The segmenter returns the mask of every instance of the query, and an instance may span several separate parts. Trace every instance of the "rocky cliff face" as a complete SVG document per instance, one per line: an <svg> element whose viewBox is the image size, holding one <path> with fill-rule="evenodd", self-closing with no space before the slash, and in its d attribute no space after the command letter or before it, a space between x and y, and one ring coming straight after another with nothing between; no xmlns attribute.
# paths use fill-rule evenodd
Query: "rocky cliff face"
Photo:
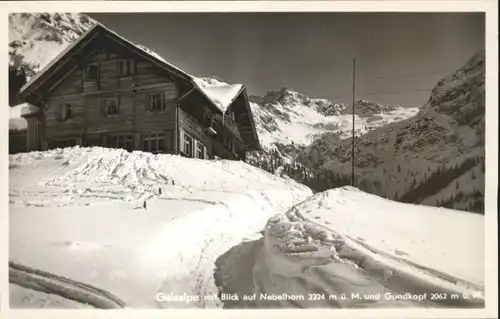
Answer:
<svg viewBox="0 0 500 319"><path fill-rule="evenodd" d="M369 117L374 115L388 113L398 109L401 106L391 105L384 105L365 100L357 100L355 104L355 114L361 117ZM345 112L346 113L352 114L352 106L350 105L346 107Z"/></svg>
<svg viewBox="0 0 500 319"><path fill-rule="evenodd" d="M262 97L256 96L251 96L249 97L251 101L264 106L277 103L291 105L303 105L325 116L337 116L343 114L346 108L346 105L339 103L334 103L326 99L312 98L288 88L283 88L279 90L269 90L266 95Z"/></svg>

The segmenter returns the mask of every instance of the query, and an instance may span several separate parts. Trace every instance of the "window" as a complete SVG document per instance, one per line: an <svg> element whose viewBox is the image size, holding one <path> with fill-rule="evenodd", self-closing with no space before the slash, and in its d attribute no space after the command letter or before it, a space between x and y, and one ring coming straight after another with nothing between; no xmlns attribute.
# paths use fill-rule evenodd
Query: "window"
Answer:
<svg viewBox="0 0 500 319"><path fill-rule="evenodd" d="M60 121L64 121L68 120L71 116L71 104L68 103L58 104L58 110L57 119Z"/></svg>
<svg viewBox="0 0 500 319"><path fill-rule="evenodd" d="M121 77L132 76L135 72L135 65L133 60L119 60L118 63L118 76Z"/></svg>
<svg viewBox="0 0 500 319"><path fill-rule="evenodd" d="M233 111L231 111L230 114L230 118L232 122L235 122L236 120L235 112Z"/></svg>
<svg viewBox="0 0 500 319"><path fill-rule="evenodd" d="M193 156L193 138L185 133L184 133L183 145L183 149L182 147L183 152L186 156L191 157Z"/></svg>
<svg viewBox="0 0 500 319"><path fill-rule="evenodd" d="M94 81L98 79L99 75L99 66L97 63L87 64L85 71L85 79L88 81Z"/></svg>
<svg viewBox="0 0 500 319"><path fill-rule="evenodd" d="M203 112L203 115L202 120L203 124L207 126L208 127L214 127L215 120L213 116L209 113L205 112Z"/></svg>
<svg viewBox="0 0 500 319"><path fill-rule="evenodd" d="M146 110L152 112L156 112L164 110L166 107L166 100L163 94L159 92L153 92L155 93L151 93L147 94Z"/></svg>
<svg viewBox="0 0 500 319"><path fill-rule="evenodd" d="M203 112L202 115L202 124L208 126L209 121L208 120L209 117L207 113L205 112Z"/></svg>
<svg viewBox="0 0 500 319"><path fill-rule="evenodd" d="M145 151L155 153L164 153L166 152L165 141L165 135L162 133L150 133L152 134L145 135L143 136L142 143L142 150Z"/></svg>
<svg viewBox="0 0 500 319"><path fill-rule="evenodd" d="M106 98L102 100L102 108L103 115L107 117L111 115L115 115L119 113L119 99L118 97L114 97L112 98Z"/></svg>
<svg viewBox="0 0 500 319"><path fill-rule="evenodd" d="M206 154L206 147L201 143L202 142L196 141L196 158L203 159L205 159L207 157Z"/></svg>
<svg viewBox="0 0 500 319"><path fill-rule="evenodd" d="M133 139L132 135L112 135L114 136L110 136L109 142L109 146L113 148L118 148L125 149L132 152L134 143L133 144Z"/></svg>

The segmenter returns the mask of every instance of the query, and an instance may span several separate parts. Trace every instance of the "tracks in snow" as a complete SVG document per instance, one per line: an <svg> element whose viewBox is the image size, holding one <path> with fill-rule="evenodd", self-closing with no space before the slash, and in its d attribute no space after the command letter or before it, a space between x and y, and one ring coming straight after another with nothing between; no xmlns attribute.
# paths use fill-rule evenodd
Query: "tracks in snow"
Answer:
<svg viewBox="0 0 500 319"><path fill-rule="evenodd" d="M10 261L9 262L9 282L25 288L61 296L67 299L73 300L83 304L88 304L96 308L105 309L116 309L125 307L125 303L114 295L104 290L94 287L90 285L75 281L68 278L56 275L37 269L32 268Z"/></svg>

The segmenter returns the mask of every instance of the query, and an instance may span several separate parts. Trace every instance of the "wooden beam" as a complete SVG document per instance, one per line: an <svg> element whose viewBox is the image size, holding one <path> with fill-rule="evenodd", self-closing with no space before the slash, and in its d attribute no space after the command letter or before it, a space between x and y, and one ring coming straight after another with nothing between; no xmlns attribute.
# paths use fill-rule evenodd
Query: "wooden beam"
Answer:
<svg viewBox="0 0 500 319"><path fill-rule="evenodd" d="M105 36L124 46L132 49L132 51L135 51L137 55L140 55L159 67L168 71L184 79L190 78L172 65L171 67L169 63L163 62L154 57L150 54L134 45L126 40L114 34L108 32Z"/></svg>
<svg viewBox="0 0 500 319"><path fill-rule="evenodd" d="M47 91L50 92L52 91L63 81L75 70L78 68L79 64L77 62L74 66L61 77L51 86L49 87Z"/></svg>

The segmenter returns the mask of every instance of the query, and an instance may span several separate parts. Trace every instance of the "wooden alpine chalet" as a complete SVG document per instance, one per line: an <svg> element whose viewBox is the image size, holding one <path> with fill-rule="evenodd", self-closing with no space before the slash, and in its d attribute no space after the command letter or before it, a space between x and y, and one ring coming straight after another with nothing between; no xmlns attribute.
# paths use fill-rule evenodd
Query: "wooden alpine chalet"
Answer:
<svg viewBox="0 0 500 319"><path fill-rule="evenodd" d="M261 149L245 87L241 85L210 85L207 81L192 76L165 61L150 51L135 45L100 24L96 24L44 68L21 89L20 96L22 100L38 107L38 111L25 116L28 122L27 135L28 150L42 150L79 145L140 150L155 153L179 154L184 156L205 159L217 157L236 160L244 160L246 151Z"/></svg>

